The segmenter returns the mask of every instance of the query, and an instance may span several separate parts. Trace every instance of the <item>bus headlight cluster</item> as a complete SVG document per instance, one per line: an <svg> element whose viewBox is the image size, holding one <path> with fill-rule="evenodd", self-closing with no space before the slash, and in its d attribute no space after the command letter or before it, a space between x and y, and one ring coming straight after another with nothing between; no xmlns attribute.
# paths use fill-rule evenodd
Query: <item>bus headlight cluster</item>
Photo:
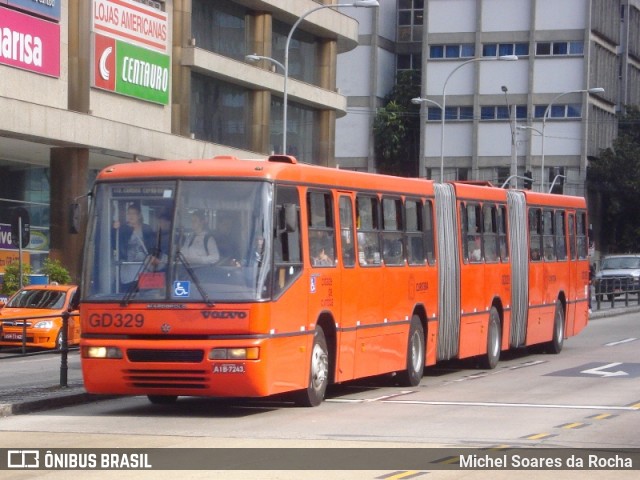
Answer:
<svg viewBox="0 0 640 480"><path fill-rule="evenodd" d="M259 347L248 347L246 348L215 348L210 351L209 356L209 360L257 360L259 357Z"/></svg>
<svg viewBox="0 0 640 480"><path fill-rule="evenodd" d="M82 348L82 358L99 358L103 359L107 358L116 359L123 359L123 354L121 349L117 347L100 347L86 346Z"/></svg>

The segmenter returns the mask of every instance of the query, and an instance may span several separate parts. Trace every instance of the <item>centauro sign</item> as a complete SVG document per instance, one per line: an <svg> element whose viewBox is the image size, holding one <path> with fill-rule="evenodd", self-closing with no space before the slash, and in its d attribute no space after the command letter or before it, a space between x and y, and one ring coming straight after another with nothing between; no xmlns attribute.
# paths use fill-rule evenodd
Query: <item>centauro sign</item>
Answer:
<svg viewBox="0 0 640 480"><path fill-rule="evenodd" d="M169 104L170 70L170 56L97 34L95 38L94 59L94 86L103 89L145 100L165 105Z"/></svg>

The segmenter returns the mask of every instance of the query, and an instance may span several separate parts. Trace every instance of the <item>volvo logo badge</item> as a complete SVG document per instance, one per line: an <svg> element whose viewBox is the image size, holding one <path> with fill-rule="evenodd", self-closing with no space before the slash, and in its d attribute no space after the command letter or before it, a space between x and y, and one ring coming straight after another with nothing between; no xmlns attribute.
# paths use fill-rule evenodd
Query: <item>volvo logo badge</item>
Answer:
<svg viewBox="0 0 640 480"><path fill-rule="evenodd" d="M171 328L171 325L164 323L161 327L161 331L166 334L170 332Z"/></svg>

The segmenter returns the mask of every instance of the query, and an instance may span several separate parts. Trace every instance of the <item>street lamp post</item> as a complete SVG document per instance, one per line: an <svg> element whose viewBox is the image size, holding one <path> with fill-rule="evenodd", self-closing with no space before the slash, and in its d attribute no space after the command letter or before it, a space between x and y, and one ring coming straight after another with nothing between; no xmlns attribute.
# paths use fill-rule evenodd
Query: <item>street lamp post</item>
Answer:
<svg viewBox="0 0 640 480"><path fill-rule="evenodd" d="M505 61L514 61L519 59L516 55L503 55L505 56L493 57L485 57L473 58L464 62L463 62L451 71L445 80L442 91L441 120L441 146L440 151L440 182L444 182L444 134L446 111L446 88L450 79L454 73L464 66L475 62L500 60ZM417 104L428 101L424 98L418 97L411 100L413 104Z"/></svg>
<svg viewBox="0 0 640 480"><path fill-rule="evenodd" d="M552 105L562 96L574 93L599 93L604 92L604 88L600 87L596 87L588 89L581 89L563 92L555 96L550 102L545 109L542 121L541 140L541 182L540 191L544 193L545 179L544 171L545 157L545 134L546 120L550 112Z"/></svg>
<svg viewBox="0 0 640 480"><path fill-rule="evenodd" d="M285 49L284 66L283 64L284 74L283 99L283 125L282 152L285 156L287 152L287 121L288 99L288 89L289 51L290 42L294 32L305 17L314 12L326 8L351 7L359 7L370 8L379 6L378 0L357 0L351 3L320 5L309 10L302 14L293 25L289 32L286 40Z"/></svg>
<svg viewBox="0 0 640 480"><path fill-rule="evenodd" d="M507 86L503 85L501 89L504 93L507 109L509 116L509 123L511 135L511 166L510 170L511 186L517 188L517 150L516 133L517 129L516 118L516 105L511 106L509 103Z"/></svg>

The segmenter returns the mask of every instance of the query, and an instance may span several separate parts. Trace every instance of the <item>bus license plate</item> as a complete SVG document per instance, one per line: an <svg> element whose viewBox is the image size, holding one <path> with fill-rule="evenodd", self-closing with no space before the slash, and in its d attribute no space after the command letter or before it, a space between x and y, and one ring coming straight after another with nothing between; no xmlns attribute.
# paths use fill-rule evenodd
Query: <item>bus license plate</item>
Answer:
<svg viewBox="0 0 640 480"><path fill-rule="evenodd" d="M245 368L244 364L235 364L232 363L228 364L217 364L213 365L212 370L213 374L240 374L245 373Z"/></svg>

